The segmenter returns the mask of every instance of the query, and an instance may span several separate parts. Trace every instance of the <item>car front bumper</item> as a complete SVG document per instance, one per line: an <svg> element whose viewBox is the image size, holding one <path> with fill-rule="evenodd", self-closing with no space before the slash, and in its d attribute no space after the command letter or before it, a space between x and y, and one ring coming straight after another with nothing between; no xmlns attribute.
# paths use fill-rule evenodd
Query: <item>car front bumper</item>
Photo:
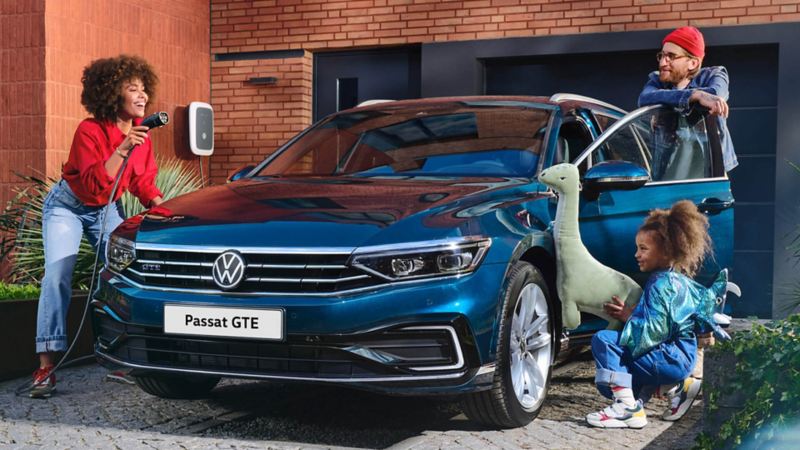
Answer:
<svg viewBox="0 0 800 450"><path fill-rule="evenodd" d="M470 276L396 285L344 297L228 297L142 289L106 271L102 275L100 288L93 300L93 323L96 337L95 352L100 362L106 366L131 368L134 375L157 372L203 374L214 376L341 384L398 394L455 393L491 388L495 365L494 352L499 295L505 268L501 265L486 265ZM251 308L279 308L283 310L285 334L282 340L269 340L164 334L163 317L165 304L197 305Z"/></svg>

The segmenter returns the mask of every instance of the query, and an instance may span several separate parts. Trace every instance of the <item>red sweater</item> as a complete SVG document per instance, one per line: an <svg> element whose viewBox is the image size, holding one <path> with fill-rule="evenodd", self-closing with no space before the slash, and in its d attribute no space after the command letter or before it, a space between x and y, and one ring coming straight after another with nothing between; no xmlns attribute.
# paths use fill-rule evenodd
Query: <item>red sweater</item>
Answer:
<svg viewBox="0 0 800 450"><path fill-rule="evenodd" d="M110 120L85 119L80 123L75 133L67 162L63 167L62 176L79 199L87 206L103 206L107 204L114 184L115 177L110 176L105 168L105 164L125 138L125 134ZM151 141L148 137L144 143L133 150L119 184L114 200L119 199L127 189L147 208L153 198L163 195L155 185L157 170ZM136 119L133 124L138 125L142 119Z"/></svg>

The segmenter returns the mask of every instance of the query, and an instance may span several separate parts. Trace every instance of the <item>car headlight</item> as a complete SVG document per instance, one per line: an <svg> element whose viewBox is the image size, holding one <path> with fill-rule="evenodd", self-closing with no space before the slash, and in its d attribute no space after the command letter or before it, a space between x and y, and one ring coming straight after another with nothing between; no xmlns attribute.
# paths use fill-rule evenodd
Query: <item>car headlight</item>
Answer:
<svg viewBox="0 0 800 450"><path fill-rule="evenodd" d="M106 250L106 257L107 265L114 271L120 273L126 269L136 258L135 247L135 243L127 239L115 235L111 235Z"/></svg>
<svg viewBox="0 0 800 450"><path fill-rule="evenodd" d="M410 243L399 246L392 246L364 249L353 257L351 264L363 270L392 281L441 276L461 275L473 272L479 265L491 244L491 238L464 238L455 240L436 242Z"/></svg>

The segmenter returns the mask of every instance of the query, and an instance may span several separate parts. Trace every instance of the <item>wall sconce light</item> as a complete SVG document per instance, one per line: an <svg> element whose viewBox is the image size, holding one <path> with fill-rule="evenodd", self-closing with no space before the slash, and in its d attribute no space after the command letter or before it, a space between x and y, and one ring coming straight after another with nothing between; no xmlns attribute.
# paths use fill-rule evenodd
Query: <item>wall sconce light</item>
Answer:
<svg viewBox="0 0 800 450"><path fill-rule="evenodd" d="M273 85L277 83L278 79L277 77L252 77L247 79L247 84L260 85Z"/></svg>

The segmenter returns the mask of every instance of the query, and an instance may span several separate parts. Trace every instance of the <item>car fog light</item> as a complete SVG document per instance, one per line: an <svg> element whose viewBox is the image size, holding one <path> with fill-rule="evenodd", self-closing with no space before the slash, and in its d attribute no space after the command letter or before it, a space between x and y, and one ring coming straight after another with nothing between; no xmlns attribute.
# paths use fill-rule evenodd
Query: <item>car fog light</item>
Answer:
<svg viewBox="0 0 800 450"><path fill-rule="evenodd" d="M391 261L392 272L396 276L408 276L423 269L426 263L420 258L396 258Z"/></svg>

